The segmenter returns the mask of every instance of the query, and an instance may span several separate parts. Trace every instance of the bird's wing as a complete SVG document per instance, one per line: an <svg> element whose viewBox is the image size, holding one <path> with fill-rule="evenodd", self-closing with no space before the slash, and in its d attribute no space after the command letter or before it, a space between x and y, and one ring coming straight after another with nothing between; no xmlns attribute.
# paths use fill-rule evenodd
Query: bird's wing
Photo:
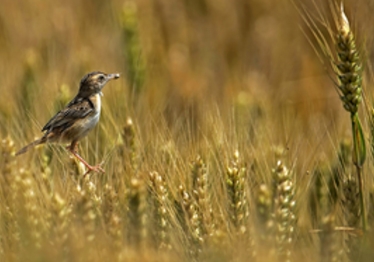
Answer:
<svg viewBox="0 0 374 262"><path fill-rule="evenodd" d="M47 124L43 127L42 131L50 131L54 129L63 127L63 129L69 127L78 119L84 118L94 110L94 107L92 103L89 99L81 98L74 98L65 108L60 111L53 117L49 120Z"/></svg>

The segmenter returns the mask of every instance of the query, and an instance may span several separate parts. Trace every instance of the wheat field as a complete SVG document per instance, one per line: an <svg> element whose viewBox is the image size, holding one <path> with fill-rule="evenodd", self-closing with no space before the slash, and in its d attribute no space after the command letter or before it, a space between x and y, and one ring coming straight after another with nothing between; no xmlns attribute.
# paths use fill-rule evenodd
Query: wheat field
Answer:
<svg viewBox="0 0 374 262"><path fill-rule="evenodd" d="M373 139L374 129L372 55L374 25L372 15L374 7L370 0L344 1L344 10L351 28L340 27L339 9L323 0L286 1L268 0L179 0L45 1L1 0L0 17L0 154L0 261L332 261L372 261L374 256L374 222ZM75 96L81 79L86 73L97 70L121 74L121 78L105 87L100 123L79 145L79 153L91 163L102 163L106 174L94 173L84 176L84 167L68 153L63 143L40 146L16 158L14 152L43 134L39 131L49 119ZM349 51L340 41L348 39ZM346 85L347 77L356 79ZM330 50L337 61L325 50Z"/></svg>

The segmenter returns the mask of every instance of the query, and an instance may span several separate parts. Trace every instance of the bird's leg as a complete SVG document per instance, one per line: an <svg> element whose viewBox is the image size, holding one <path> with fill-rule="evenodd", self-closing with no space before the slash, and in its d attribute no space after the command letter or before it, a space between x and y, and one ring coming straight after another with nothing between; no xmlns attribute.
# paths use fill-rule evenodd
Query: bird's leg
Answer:
<svg viewBox="0 0 374 262"><path fill-rule="evenodd" d="M76 141L73 141L70 146L67 147L67 148L79 161L85 165L88 170L87 171L84 175L85 176L92 171L96 172L100 172L105 173L105 171L101 166L101 164L98 164L94 166L92 166L85 161L76 151L77 143Z"/></svg>

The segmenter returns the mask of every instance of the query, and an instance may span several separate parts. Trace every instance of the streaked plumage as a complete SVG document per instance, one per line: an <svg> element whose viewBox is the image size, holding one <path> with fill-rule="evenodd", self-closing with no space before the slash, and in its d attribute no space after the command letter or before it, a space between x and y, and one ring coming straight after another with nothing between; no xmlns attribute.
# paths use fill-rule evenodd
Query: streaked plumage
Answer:
<svg viewBox="0 0 374 262"><path fill-rule="evenodd" d="M51 118L43 128L41 132L45 132L42 138L39 139L26 146L17 152L16 156L24 153L31 147L48 142L52 142L71 143L68 149L91 171L103 171L100 166L91 166L76 153L75 148L78 141L87 135L89 131L96 126L100 118L102 89L108 81L119 78L119 74L106 74L98 71L94 71L84 76L81 81L79 91L75 98L63 109L59 111L56 115Z"/></svg>

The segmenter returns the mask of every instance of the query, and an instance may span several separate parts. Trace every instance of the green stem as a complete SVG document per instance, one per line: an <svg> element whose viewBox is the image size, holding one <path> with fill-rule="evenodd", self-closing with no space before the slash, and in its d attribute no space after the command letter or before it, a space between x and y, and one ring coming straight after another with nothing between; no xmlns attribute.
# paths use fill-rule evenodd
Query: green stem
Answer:
<svg viewBox="0 0 374 262"><path fill-rule="evenodd" d="M357 113L352 115L351 116L352 127L353 143L353 163L356 167L358 183L359 183L359 193L361 213L362 225L363 231L366 232L367 230L367 220L365 203L364 194L363 178L362 171L362 166L365 160L366 155L366 151L364 138L361 125Z"/></svg>
<svg viewBox="0 0 374 262"><path fill-rule="evenodd" d="M356 165L357 177L358 177L359 189L359 193L360 201L361 211L362 227L364 232L368 231L367 230L367 218L365 204L364 196L363 191L364 190L363 185L362 171L362 167L358 165Z"/></svg>

